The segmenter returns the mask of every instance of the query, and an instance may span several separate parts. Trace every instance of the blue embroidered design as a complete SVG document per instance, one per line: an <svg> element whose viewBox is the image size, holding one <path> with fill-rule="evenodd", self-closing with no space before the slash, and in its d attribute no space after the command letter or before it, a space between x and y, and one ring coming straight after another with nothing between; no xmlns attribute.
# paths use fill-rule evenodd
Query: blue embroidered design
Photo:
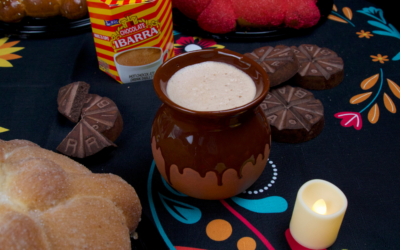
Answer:
<svg viewBox="0 0 400 250"><path fill-rule="evenodd" d="M181 222L185 224L193 224L199 221L202 215L201 211L198 208L188 204L174 200L165 196L160 193L159 194L160 198L164 206L171 215L176 219ZM173 207L169 206L167 202L168 201L174 204Z"/></svg>
<svg viewBox="0 0 400 250"><path fill-rule="evenodd" d="M154 172L155 166L155 161L153 160L150 170L147 185L147 190L149 203L151 212L157 228L160 234L164 241L167 245L170 250L176 250L176 249L169 239L164 230L161 224L156 211L152 195L152 180Z"/></svg>
<svg viewBox="0 0 400 250"><path fill-rule="evenodd" d="M396 28L391 24L388 24L384 17L383 18L383 13L382 9L371 7L367 8L364 8L361 10L356 11L358 12L371 17L379 21L374 21L372 20L368 21L369 24L378 28L383 29L381 30L373 30L372 33L375 34L384 36L388 36L400 39L400 34ZM400 52L391 59L394 61L396 61L400 60ZM377 13L379 17L376 15Z"/></svg>
<svg viewBox="0 0 400 250"><path fill-rule="evenodd" d="M231 199L238 205L253 212L260 213L281 213L286 211L288 207L288 205L287 201L283 198L279 196L270 196L272 197L267 197L260 199L247 199L236 197L232 197Z"/></svg>

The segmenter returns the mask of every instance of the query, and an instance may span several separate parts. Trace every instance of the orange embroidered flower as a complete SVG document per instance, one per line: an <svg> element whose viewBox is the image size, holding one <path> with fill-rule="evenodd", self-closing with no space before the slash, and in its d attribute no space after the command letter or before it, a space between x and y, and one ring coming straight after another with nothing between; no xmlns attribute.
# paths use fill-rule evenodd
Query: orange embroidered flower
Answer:
<svg viewBox="0 0 400 250"><path fill-rule="evenodd" d="M0 67L13 67L13 66L9 61L9 60L18 59L22 57L13 53L21 50L25 48L23 47L12 47L15 45L18 43L19 43L19 41L15 41L6 43L8 39L8 37L3 37L5 38L0 38Z"/></svg>
<svg viewBox="0 0 400 250"><path fill-rule="evenodd" d="M359 38L363 38L364 37L368 39L374 35L369 32L370 31L364 32L364 30L359 31L361 32L356 32L357 35L359 35Z"/></svg>
<svg viewBox="0 0 400 250"><path fill-rule="evenodd" d="M383 56L380 54L379 54L376 56L371 55L370 57L373 58L372 61L376 62L378 61L383 64L384 64L384 61L388 61L390 60L386 58L388 57L387 55Z"/></svg>

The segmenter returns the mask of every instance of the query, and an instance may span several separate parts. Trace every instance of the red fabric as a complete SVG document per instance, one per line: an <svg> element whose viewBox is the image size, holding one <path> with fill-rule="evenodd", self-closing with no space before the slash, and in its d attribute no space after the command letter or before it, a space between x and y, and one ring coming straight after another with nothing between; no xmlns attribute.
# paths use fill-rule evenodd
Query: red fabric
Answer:
<svg viewBox="0 0 400 250"><path fill-rule="evenodd" d="M286 238L289 245L291 249L292 250L313 250L308 248L307 248L301 245L295 240L291 234L290 229L287 229L285 233ZM325 249L320 249L323 250L327 250Z"/></svg>

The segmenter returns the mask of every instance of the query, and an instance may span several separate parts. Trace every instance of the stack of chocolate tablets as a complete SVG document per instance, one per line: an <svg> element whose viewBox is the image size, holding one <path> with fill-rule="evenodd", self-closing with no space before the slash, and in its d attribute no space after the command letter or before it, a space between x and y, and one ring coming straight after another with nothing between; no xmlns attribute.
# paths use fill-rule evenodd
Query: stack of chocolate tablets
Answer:
<svg viewBox="0 0 400 250"><path fill-rule="evenodd" d="M60 144L57 148L59 152L72 157L83 158L94 154L107 147L117 147L113 142L118 138L123 128L123 121L120 113L115 103L110 99L106 97L102 97L95 94L88 94L90 85L84 82L80 81L66 85L59 90L57 101L59 112L71 121L78 124L73 129Z"/></svg>
<svg viewBox="0 0 400 250"><path fill-rule="evenodd" d="M321 102L315 98L309 90L323 90L332 88L340 84L343 80L344 75L343 71L344 65L343 60L332 50L325 48L320 48L315 45L305 44L298 47L293 46L289 47L283 45L279 45L275 47L268 46L257 49L250 53L244 55L259 63L269 75L270 85L273 88L264 101L261 106L268 120L272 130L272 140L279 142L294 143L304 142L314 138L321 133L324 125L324 117L323 106ZM291 84L299 86L297 87L285 86L278 88L277 86L290 80Z"/></svg>

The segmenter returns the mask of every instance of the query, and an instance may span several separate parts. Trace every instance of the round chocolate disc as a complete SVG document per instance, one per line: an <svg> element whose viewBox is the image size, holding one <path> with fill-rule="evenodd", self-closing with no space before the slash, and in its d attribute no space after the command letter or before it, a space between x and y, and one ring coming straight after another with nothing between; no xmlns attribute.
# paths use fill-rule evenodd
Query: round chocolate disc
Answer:
<svg viewBox="0 0 400 250"><path fill-rule="evenodd" d="M75 123L78 122L85 99L90 87L90 85L83 81L79 81L67 85L60 88L57 99L58 107L58 111L71 121Z"/></svg>
<svg viewBox="0 0 400 250"><path fill-rule="evenodd" d="M58 151L64 154L72 157L83 158L93 155L107 147L115 147L117 146L113 143L118 137L122 131L123 127L123 121L120 113L115 103L111 99L93 94L87 94L80 113L82 118L79 122L60 144L57 148Z"/></svg>
<svg viewBox="0 0 400 250"><path fill-rule="evenodd" d="M304 142L316 137L322 131L324 124L324 109L320 100L315 99L314 95L310 91L297 87L286 86L272 90L266 97L260 106L263 110L271 127L272 133L272 140L277 142L296 143Z"/></svg>
<svg viewBox="0 0 400 250"><path fill-rule="evenodd" d="M114 141L116 140L122 131L123 127L123 122L122 117L115 103L110 99L106 97L102 97L94 94L88 94L86 102L83 106L82 111L82 120L84 120L89 124L96 130L108 138L109 140Z"/></svg>
<svg viewBox="0 0 400 250"><path fill-rule="evenodd" d="M264 69L268 74L270 82L270 87L276 86L290 79L297 73L298 69L298 61L292 49L284 45L278 45L275 47L268 46L255 49L253 52L244 54L245 56L250 58L259 63Z"/></svg>
<svg viewBox="0 0 400 250"><path fill-rule="evenodd" d="M315 45L305 44L298 47L293 46L291 47L295 54L299 62L299 68L297 73L294 78L295 83L299 86L308 89L319 90L330 89L340 84L343 80L344 74L343 70L344 66L343 60L332 50L325 48L320 48Z"/></svg>

